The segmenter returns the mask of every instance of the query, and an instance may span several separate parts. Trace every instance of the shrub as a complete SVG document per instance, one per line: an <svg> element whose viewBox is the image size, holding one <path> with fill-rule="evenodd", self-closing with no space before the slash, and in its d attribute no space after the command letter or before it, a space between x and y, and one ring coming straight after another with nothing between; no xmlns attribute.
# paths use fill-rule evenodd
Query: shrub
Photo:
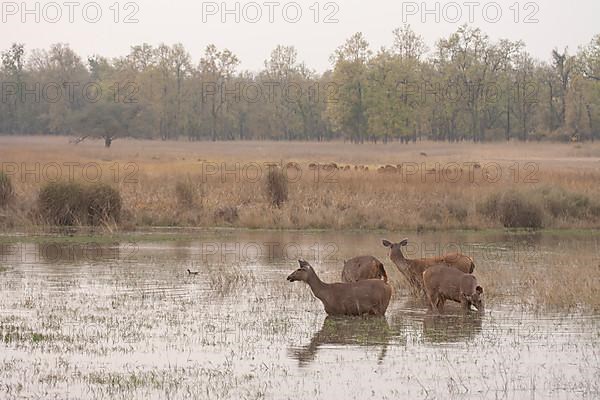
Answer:
<svg viewBox="0 0 600 400"><path fill-rule="evenodd" d="M594 202L590 208L590 214L594 217L600 217L600 203L596 202Z"/></svg>
<svg viewBox="0 0 600 400"><path fill-rule="evenodd" d="M272 206L279 207L288 200L288 186L287 177L280 168L269 168L266 177L265 188L266 194Z"/></svg>
<svg viewBox="0 0 600 400"><path fill-rule="evenodd" d="M543 210L541 206L533 202L521 193L513 190L505 193L504 194L499 205L498 215L503 226L509 228L541 228L543 224Z"/></svg>
<svg viewBox="0 0 600 400"><path fill-rule="evenodd" d="M515 190L511 190L504 193L494 193L478 206L478 211L484 215L497 220L506 228L541 228L543 224L543 208L539 205L530 200L522 193Z"/></svg>
<svg viewBox="0 0 600 400"><path fill-rule="evenodd" d="M539 190L544 206L553 217L568 217L582 219L591 215L595 216L598 205L591 201L590 198L583 194L569 192L559 187L544 187Z"/></svg>
<svg viewBox="0 0 600 400"><path fill-rule="evenodd" d="M501 198L501 193L497 192L490 195L484 200L476 206L476 211L480 214L485 216L491 219L498 219L498 213L499 205Z"/></svg>
<svg viewBox="0 0 600 400"><path fill-rule="evenodd" d="M214 214L214 218L218 221L223 221L227 223L232 224L238 220L239 218L237 207L231 206L222 206L217 209Z"/></svg>
<svg viewBox="0 0 600 400"><path fill-rule="evenodd" d="M461 201L453 200L449 200L446 204L446 206L448 213L459 221L464 221L468 215L468 211L465 205Z"/></svg>
<svg viewBox="0 0 600 400"><path fill-rule="evenodd" d="M45 185L40 191L38 200L40 213L45 220L51 224L63 226L70 226L82 223L85 219L85 197L83 188L81 184L73 182L53 182Z"/></svg>
<svg viewBox="0 0 600 400"><path fill-rule="evenodd" d="M440 211L437 205L434 207L427 207L421 210L419 214L420 219L433 224L438 225L442 223L443 219L442 213Z"/></svg>
<svg viewBox="0 0 600 400"><path fill-rule="evenodd" d="M84 187L85 198L85 202L87 210L87 222L91 225L98 225L111 222L118 222L120 218L122 203L121 196L117 189L103 183L99 183Z"/></svg>
<svg viewBox="0 0 600 400"><path fill-rule="evenodd" d="M5 207L11 200L14 194L14 190L9 176L4 173L0 171L0 207Z"/></svg>
<svg viewBox="0 0 600 400"><path fill-rule="evenodd" d="M179 204L186 207L190 207L195 204L196 196L196 191L194 185L190 182L178 181L175 186L175 190L176 198Z"/></svg>
<svg viewBox="0 0 600 400"><path fill-rule="evenodd" d="M85 186L76 182L53 182L47 184L41 189L38 199L39 210L42 217L49 223L61 226L68 226L88 224L95 225L112 221L118 222L121 211L121 197L117 190L106 184L100 183Z"/></svg>

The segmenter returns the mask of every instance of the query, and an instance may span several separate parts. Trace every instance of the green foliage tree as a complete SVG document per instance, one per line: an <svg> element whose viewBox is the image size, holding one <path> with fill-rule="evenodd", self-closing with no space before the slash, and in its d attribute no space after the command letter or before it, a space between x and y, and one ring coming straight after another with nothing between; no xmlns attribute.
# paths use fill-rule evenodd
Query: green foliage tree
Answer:
<svg viewBox="0 0 600 400"><path fill-rule="evenodd" d="M330 119L335 129L345 136L349 136L352 142L364 142L367 125L367 117L365 107L365 100L366 78L368 63L372 53L368 43L360 31L347 40L344 45L340 46L332 57L334 64L332 79L336 87L338 95L336 101L331 103L327 110Z"/></svg>
<svg viewBox="0 0 600 400"><path fill-rule="evenodd" d="M15 43L0 53L0 134L76 134L80 137L100 137L108 147L116 137L204 140L327 140L342 138L358 143L397 140L408 142L423 138L453 142L463 140L597 140L600 136L600 33L572 54L566 49L553 51L546 61L534 59L519 41L492 40L481 29L463 26L437 42L430 52L422 37L406 25L392 31L390 46L373 51L363 33L352 34L331 56L332 69L319 74L301 62L296 47L280 45L272 50L260 71L239 71L240 59L229 50L208 44L200 61L195 63L182 44L154 46L144 43L132 47L127 55L110 59L97 54L83 60L66 44L54 44L45 50L26 51L24 45Z"/></svg>

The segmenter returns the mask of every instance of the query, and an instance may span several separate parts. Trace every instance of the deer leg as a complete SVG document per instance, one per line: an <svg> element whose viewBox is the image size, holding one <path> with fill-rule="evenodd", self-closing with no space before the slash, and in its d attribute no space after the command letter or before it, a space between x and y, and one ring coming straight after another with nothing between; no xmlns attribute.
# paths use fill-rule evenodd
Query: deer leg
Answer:
<svg viewBox="0 0 600 400"><path fill-rule="evenodd" d="M433 291L432 293L427 292L427 296L429 301L429 309L434 313L438 313L438 306L440 299L440 295L437 291Z"/></svg>
<svg viewBox="0 0 600 400"><path fill-rule="evenodd" d="M430 293L428 292L426 293L428 301L429 302L428 307L430 310L434 310L435 308L435 303L433 299L433 295Z"/></svg>
<svg viewBox="0 0 600 400"><path fill-rule="evenodd" d="M468 311L471 309L471 303L468 299L464 298L461 301L461 305L463 309L463 310Z"/></svg>
<svg viewBox="0 0 600 400"><path fill-rule="evenodd" d="M438 297L437 305L437 309L439 313L443 313L444 308L445 304L445 298L444 298L441 296Z"/></svg>

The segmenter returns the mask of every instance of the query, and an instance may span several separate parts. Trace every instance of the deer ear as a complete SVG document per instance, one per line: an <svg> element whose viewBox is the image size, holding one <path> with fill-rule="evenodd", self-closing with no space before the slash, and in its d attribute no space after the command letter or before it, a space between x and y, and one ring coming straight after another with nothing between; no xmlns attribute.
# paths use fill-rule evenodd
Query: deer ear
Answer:
<svg viewBox="0 0 600 400"><path fill-rule="evenodd" d="M391 247L392 245L392 243L390 241L386 240L382 240L382 242L383 246L387 247Z"/></svg>
<svg viewBox="0 0 600 400"><path fill-rule="evenodd" d="M310 264L306 261L302 259L300 259L298 261L301 269L302 268L311 268Z"/></svg>
<svg viewBox="0 0 600 400"><path fill-rule="evenodd" d="M483 295L483 288L481 286L477 286L475 290L476 290L477 293L481 295L482 293Z"/></svg>
<svg viewBox="0 0 600 400"><path fill-rule="evenodd" d="M402 240L399 244L402 246L406 246L408 242L408 239L406 238Z"/></svg>

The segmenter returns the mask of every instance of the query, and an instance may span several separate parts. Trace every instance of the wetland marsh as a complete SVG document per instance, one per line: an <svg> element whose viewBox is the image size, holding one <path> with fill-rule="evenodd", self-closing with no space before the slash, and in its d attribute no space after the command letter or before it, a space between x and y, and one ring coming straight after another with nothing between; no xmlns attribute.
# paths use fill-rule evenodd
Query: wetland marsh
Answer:
<svg viewBox="0 0 600 400"><path fill-rule="evenodd" d="M92 237L71 241L3 239L0 245L1 264L0 275L0 397L9 399L166 398L360 398L461 398L548 399L597 398L600 391L598 290L600 238L596 234L471 232L414 234L210 230L153 241L150 237L94 242ZM486 314L463 314L450 303L444 316L431 316L424 303L411 297L380 241L381 237L409 237L414 246L406 249L413 258L454 248L476 259L476 275L486 290ZM344 259L359 254L373 254L383 262L395 289L385 318L329 318L306 285L287 283L285 277L296 268L299 256L309 260L325 282L338 281ZM559 276L558 284L547 283ZM188 275L188 267L199 275Z"/></svg>

